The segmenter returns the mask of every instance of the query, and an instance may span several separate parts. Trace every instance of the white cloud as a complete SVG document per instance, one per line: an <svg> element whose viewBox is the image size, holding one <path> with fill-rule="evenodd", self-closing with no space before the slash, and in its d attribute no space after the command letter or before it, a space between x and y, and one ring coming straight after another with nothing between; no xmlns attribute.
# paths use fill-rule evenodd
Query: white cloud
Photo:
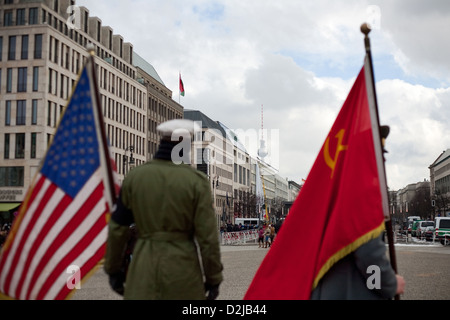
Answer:
<svg viewBox="0 0 450 320"><path fill-rule="evenodd" d="M388 139L386 161L388 183L391 189L398 189L429 177L428 167L442 151L449 147L450 135L448 127L450 120L450 62L448 58L450 47L446 34L450 26L450 2L437 0L424 1L418 0L364 0L271 1L203 0L176 1L148 0L121 1L117 0L80 0L76 3L86 6L92 16L97 16L128 42L132 43L136 52L153 65L167 86L173 90L173 98L178 101L178 73L182 74L187 95L180 101L186 109L196 109L234 129L258 129L261 124L261 105L264 104L264 128L280 130L280 174L299 182L306 177L363 63L364 53L363 36L359 29L361 24L371 18L369 9L379 8L379 27L370 33L373 54L381 121L392 128Z"/></svg>

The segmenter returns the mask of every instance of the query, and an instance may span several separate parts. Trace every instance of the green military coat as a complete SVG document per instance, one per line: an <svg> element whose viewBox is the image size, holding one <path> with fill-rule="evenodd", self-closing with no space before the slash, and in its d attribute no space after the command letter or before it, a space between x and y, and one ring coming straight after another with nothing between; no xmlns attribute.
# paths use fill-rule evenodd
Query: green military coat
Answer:
<svg viewBox="0 0 450 320"><path fill-rule="evenodd" d="M204 174L186 165L176 165L170 161L155 160L130 171L123 183L121 191L121 200L124 206L131 211L139 234L128 271L126 281L124 299L205 299L204 282L213 285L220 284L222 280L222 269L219 239L216 223L216 219L213 209L211 192L208 180ZM128 236L129 227L114 221L114 216L110 221L105 262L105 271L111 275L118 271L122 267L123 252Z"/></svg>

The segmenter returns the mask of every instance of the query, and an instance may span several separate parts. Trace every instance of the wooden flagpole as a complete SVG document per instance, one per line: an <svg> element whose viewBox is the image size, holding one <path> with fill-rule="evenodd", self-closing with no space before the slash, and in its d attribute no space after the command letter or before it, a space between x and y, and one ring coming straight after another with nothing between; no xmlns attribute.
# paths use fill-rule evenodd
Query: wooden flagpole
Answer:
<svg viewBox="0 0 450 320"><path fill-rule="evenodd" d="M100 143L103 145L103 154L106 163L107 177L109 184L109 192L111 193L111 197L112 205L116 204L116 200L115 184L113 176L113 171L109 152L107 139L105 129L105 125L102 112L101 105L101 101L99 93L97 77L95 65L95 50L92 44L88 44L87 48L86 48L89 53L89 57L88 57L91 69L89 71L92 76L92 86L94 86L94 97L92 97L95 101L97 117L101 139ZM109 209L112 210L112 208Z"/></svg>
<svg viewBox="0 0 450 320"><path fill-rule="evenodd" d="M380 126L379 115L377 100L376 96L375 83L371 51L370 40L368 36L371 30L368 24L365 23L361 25L361 31L365 36L364 40L366 53L369 63L372 86L376 117L377 125L378 123L379 134L381 141L381 153L383 157L383 163L384 179L386 179L385 164L384 154L386 151L384 147L385 140L389 133L389 126ZM397 265L396 260L395 249L393 240L393 236L392 221L390 218L390 214L388 211L385 217L385 223L389 249L390 262L393 269L397 275ZM381 192L385 193L384 196L388 199L389 197L387 187ZM395 300L400 300L399 295L395 295ZM384 185L387 186L387 182L383 181Z"/></svg>

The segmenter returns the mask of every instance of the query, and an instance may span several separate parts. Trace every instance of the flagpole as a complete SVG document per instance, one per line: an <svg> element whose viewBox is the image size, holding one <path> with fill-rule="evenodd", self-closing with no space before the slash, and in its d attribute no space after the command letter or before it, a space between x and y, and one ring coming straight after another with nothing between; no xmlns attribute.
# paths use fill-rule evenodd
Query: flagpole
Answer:
<svg viewBox="0 0 450 320"><path fill-rule="evenodd" d="M369 64L371 79L373 94L376 119L378 125L379 135L381 139L381 153L383 158L382 160L384 175L384 185L387 186L385 164L384 153L386 152L384 148L384 143L389 133L389 126L380 126L379 113L376 92L375 87L375 83L373 67L371 51L370 39L368 36L371 30L369 25L365 23L361 25L361 31L365 36L364 40L365 44L366 55L367 55ZM392 221L390 217L390 213L388 212L385 219L385 223L388 240L389 251L391 266L397 275L397 266L394 243L393 242L393 236ZM385 193L386 200L388 198L388 192L387 187L381 192ZM395 295L395 300L400 300L399 295Z"/></svg>
<svg viewBox="0 0 450 320"><path fill-rule="evenodd" d="M98 88L97 75L96 76L95 61L94 57L95 55L95 50L93 45L88 45L87 50L89 53L89 57L91 65L91 69L93 84L95 89L94 92L94 96L97 114L97 118L99 123L99 129L101 136L101 142L102 142L105 161L106 162L107 176L109 184L111 196L111 200L113 205L116 203L116 199L115 184L112 172L112 168L110 156L107 148L108 144L105 131L105 125L102 114L101 105L101 101ZM109 209L112 210L112 208Z"/></svg>

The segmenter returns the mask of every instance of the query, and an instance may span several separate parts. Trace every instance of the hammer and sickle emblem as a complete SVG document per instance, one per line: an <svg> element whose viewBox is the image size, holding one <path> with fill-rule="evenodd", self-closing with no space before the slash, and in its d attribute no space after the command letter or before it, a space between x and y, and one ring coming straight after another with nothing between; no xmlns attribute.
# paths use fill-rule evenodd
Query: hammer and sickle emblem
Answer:
<svg viewBox="0 0 450 320"><path fill-rule="evenodd" d="M345 131L344 129L341 129L335 136L338 140L334 158L331 158L329 150L329 143L330 137L328 137L325 143L324 148L324 158L326 163L331 169L331 178L333 178L335 167L339 156L339 152L347 150L348 146L346 145L342 145L342 142Z"/></svg>

